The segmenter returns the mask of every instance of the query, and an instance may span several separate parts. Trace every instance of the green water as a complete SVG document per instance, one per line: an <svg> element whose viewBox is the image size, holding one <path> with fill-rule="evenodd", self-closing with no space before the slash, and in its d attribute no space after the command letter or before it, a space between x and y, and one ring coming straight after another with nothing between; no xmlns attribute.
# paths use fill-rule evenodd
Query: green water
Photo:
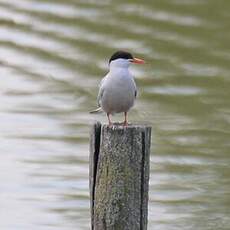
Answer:
<svg viewBox="0 0 230 230"><path fill-rule="evenodd" d="M130 67L135 76L139 91L137 101L129 116L130 122L150 123L153 129L151 155L151 168L149 210L149 230L230 230L230 79L230 0L168 0L140 1L48 0L0 0L0 183L0 230L87 230L90 226L88 180L88 166L89 130L95 120L107 122L105 115L92 115L87 112L95 107L99 82L108 70L108 59L112 53L118 49L125 49L146 60L147 65ZM118 121L124 119L118 115L112 119Z"/></svg>

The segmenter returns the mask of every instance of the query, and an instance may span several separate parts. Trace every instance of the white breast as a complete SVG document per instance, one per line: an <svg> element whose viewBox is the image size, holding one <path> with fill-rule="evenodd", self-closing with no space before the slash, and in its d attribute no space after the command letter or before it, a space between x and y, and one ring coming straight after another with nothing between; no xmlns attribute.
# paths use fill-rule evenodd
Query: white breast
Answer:
<svg viewBox="0 0 230 230"><path fill-rule="evenodd" d="M101 86L101 98L100 103L103 110L108 113L115 113L126 112L133 106L135 98L136 85L132 76L128 70L127 68L117 68L112 70L108 73L108 74L104 79Z"/></svg>

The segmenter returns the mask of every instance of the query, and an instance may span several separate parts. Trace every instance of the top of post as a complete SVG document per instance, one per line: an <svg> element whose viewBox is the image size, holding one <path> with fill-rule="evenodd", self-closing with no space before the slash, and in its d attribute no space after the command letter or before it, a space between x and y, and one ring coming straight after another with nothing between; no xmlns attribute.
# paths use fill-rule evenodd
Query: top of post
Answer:
<svg viewBox="0 0 230 230"><path fill-rule="evenodd" d="M117 122L110 126L108 124L104 124L100 123L102 122L96 121L93 126L97 129L101 129L111 131L120 130L121 132L121 130L125 131L138 130L142 131L147 130L151 130L151 125L149 124L139 124L135 123L129 124L126 126L123 125L123 123L117 123Z"/></svg>
<svg viewBox="0 0 230 230"><path fill-rule="evenodd" d="M94 126L100 126L111 129L132 129L147 128L151 128L151 125L149 124L143 124L131 123L126 126L123 125L123 123L116 122L112 124L114 125L109 126L108 124L104 124L98 121L97 120L94 124Z"/></svg>

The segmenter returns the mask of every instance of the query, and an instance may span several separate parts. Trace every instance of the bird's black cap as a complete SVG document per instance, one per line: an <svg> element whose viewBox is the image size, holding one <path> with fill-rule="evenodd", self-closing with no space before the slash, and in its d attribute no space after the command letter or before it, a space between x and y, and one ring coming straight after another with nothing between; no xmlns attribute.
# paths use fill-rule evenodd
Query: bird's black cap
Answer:
<svg viewBox="0 0 230 230"><path fill-rule="evenodd" d="M120 58L125 59L133 59L133 57L131 53L124 51L118 51L114 53L111 57L109 61L109 63L112 61Z"/></svg>

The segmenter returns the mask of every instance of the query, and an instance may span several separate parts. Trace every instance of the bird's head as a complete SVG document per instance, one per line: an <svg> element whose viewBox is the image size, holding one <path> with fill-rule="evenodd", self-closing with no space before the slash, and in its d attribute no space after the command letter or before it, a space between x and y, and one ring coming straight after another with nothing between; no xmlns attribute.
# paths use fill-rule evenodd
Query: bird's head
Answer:
<svg viewBox="0 0 230 230"><path fill-rule="evenodd" d="M143 64L145 63L144 60L137 58L133 57L131 53L124 51L116 51L111 57L109 61L110 66L123 67L125 68L126 66L128 69L129 64L132 63L139 64Z"/></svg>

